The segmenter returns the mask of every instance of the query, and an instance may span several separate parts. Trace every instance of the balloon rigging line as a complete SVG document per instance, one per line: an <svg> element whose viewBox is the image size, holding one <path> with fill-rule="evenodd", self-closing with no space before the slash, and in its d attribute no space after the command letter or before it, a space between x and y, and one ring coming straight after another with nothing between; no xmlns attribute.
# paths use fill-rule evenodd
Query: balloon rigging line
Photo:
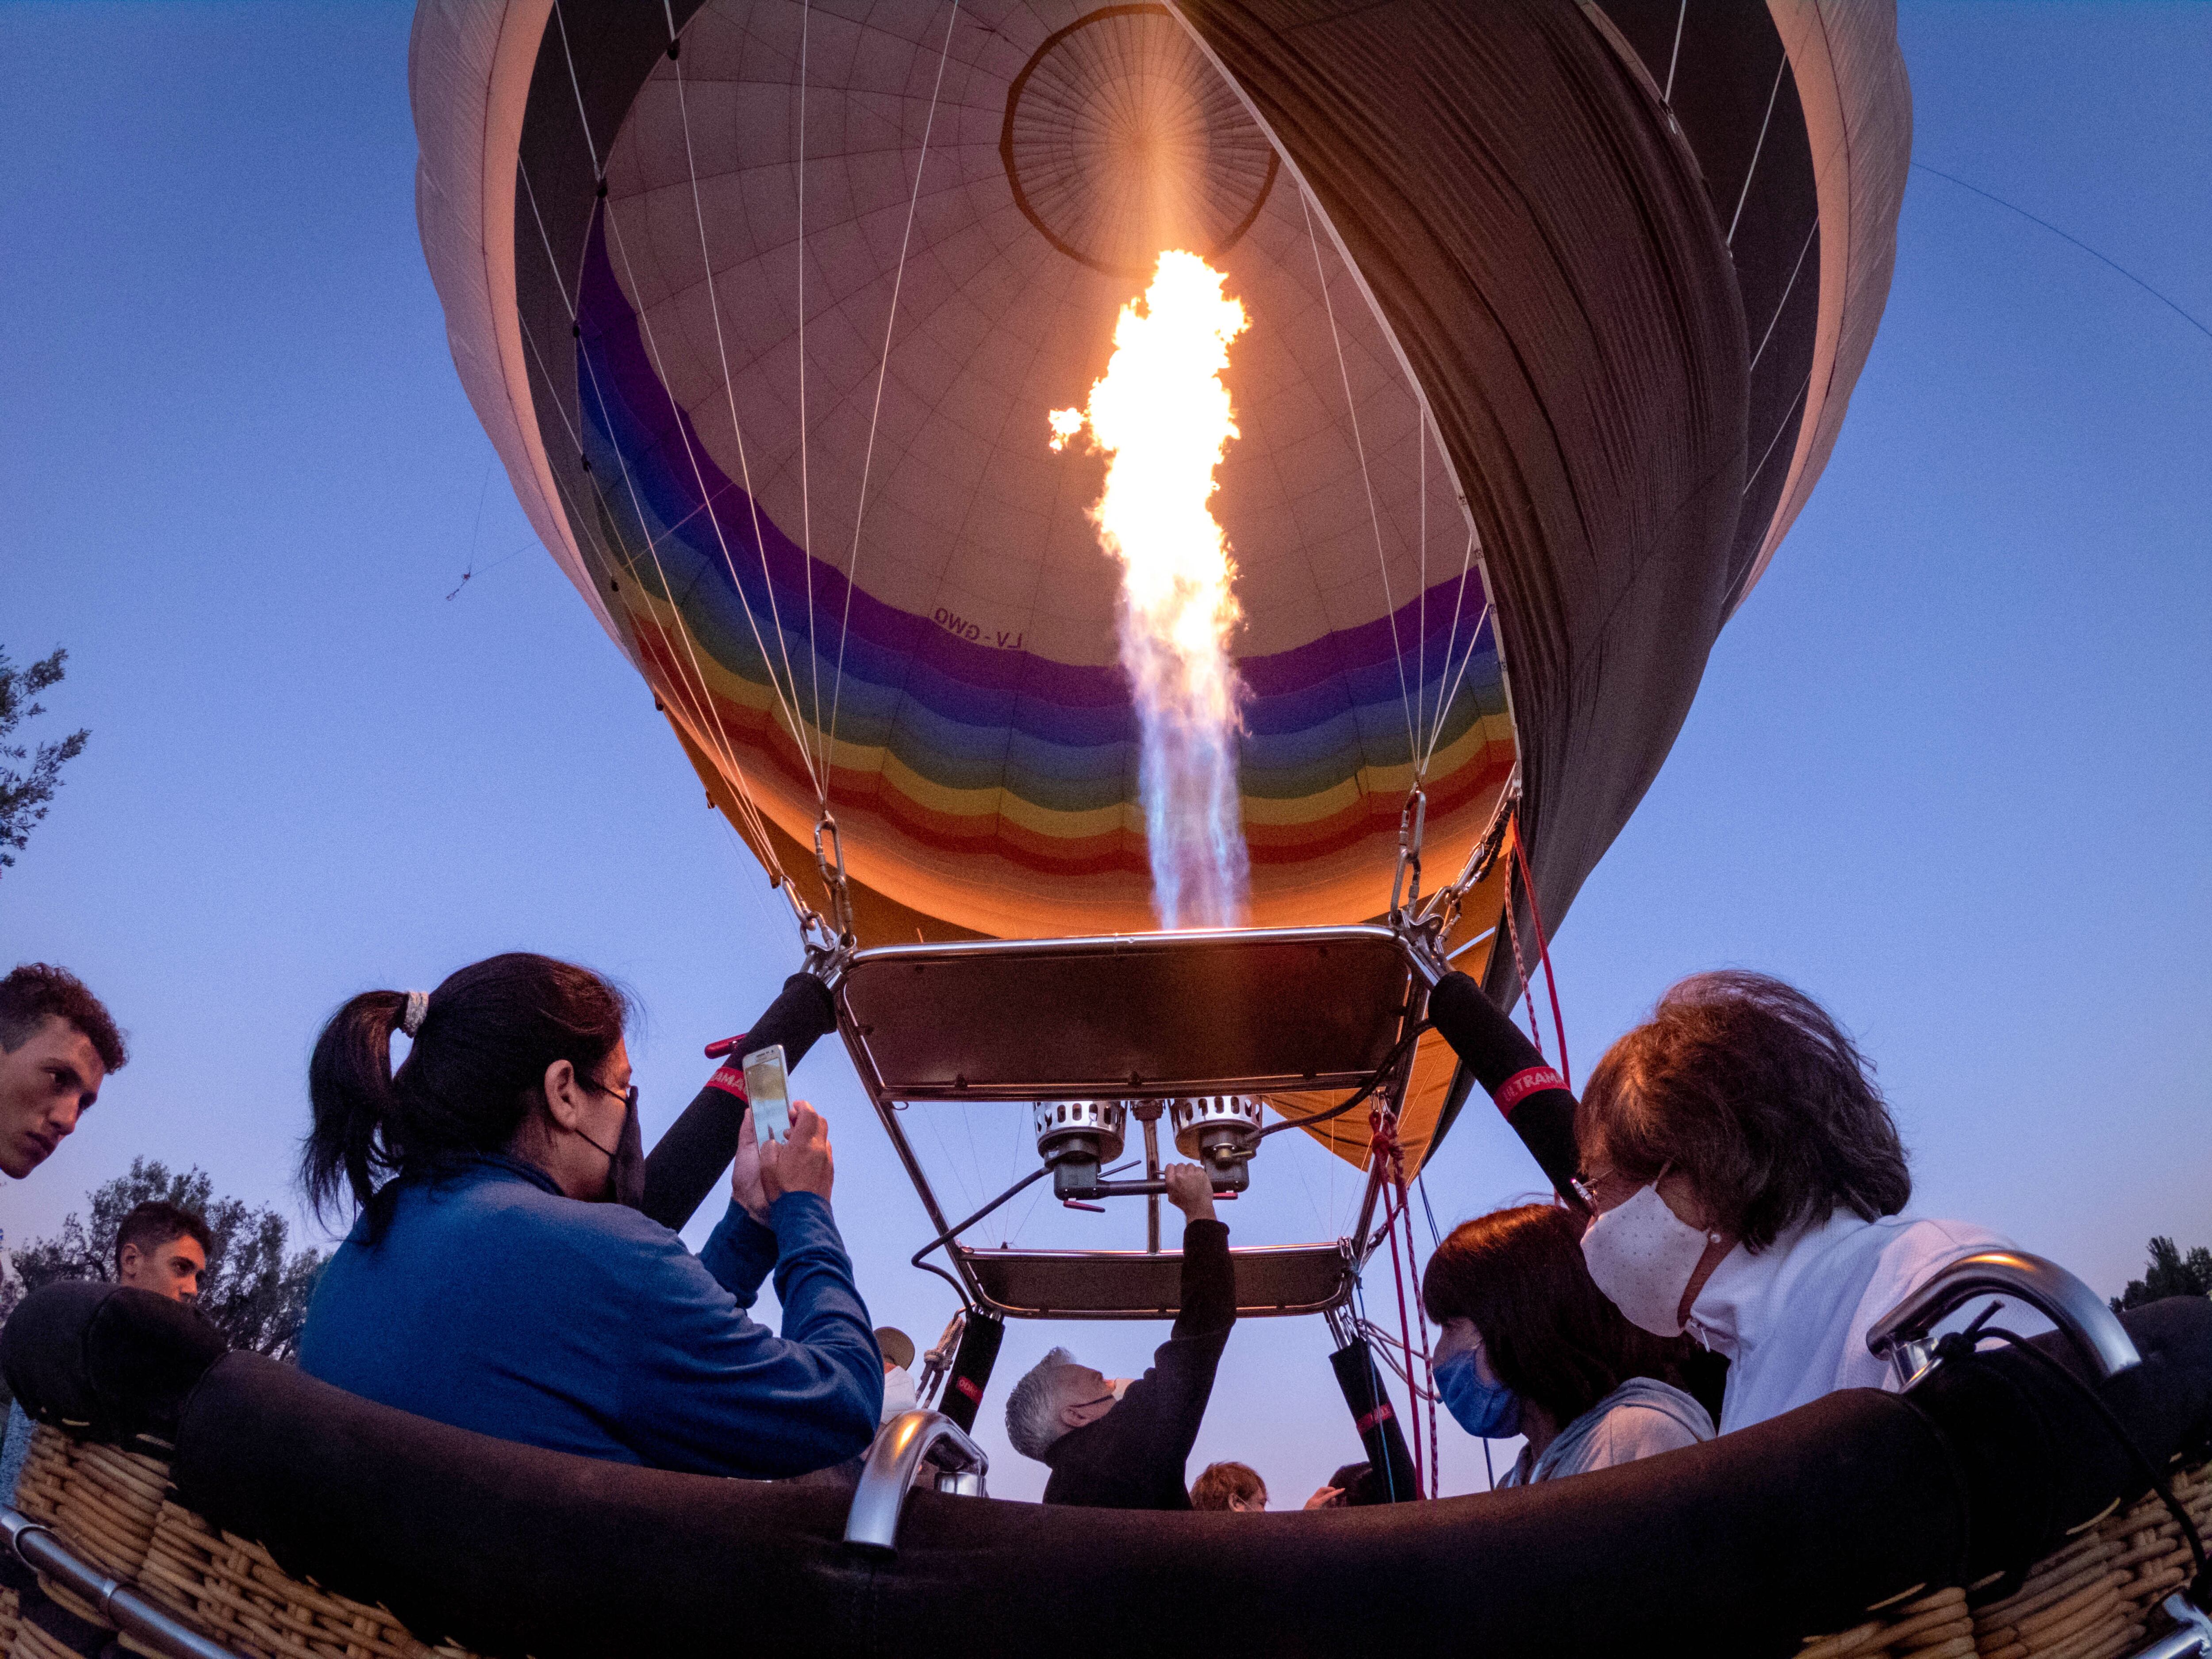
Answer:
<svg viewBox="0 0 2212 1659"><path fill-rule="evenodd" d="M2212 328L2148 283L2087 243L2034 213L1962 179L1916 160L1911 165L1913 169L1926 172L1979 196L2041 227L2100 261L2174 312L2197 331L2212 338Z"/></svg>
<svg viewBox="0 0 2212 1659"><path fill-rule="evenodd" d="M1419 555L1417 649L1415 742L1426 720L1425 697L1425 655L1426 561L1428 514L1426 487L1427 431L1426 404L1416 396L1419 525L1418 548Z"/></svg>
<svg viewBox="0 0 2212 1659"><path fill-rule="evenodd" d="M1463 612L1465 590L1472 566L1476 538L1471 525L1462 557L1462 567L1455 599L1451 623L1448 634L1439 687L1452 678L1451 661L1455 650L1458 623ZM1417 787L1424 781L1450 703L1450 697L1456 695L1457 684L1453 684L1439 703L1438 711L1427 743L1416 768L1414 781ZM1480 637L1481 621L1480 617L1469 647L1470 655ZM1488 604L1486 577L1484 585L1486 614Z"/></svg>
<svg viewBox="0 0 2212 1659"><path fill-rule="evenodd" d="M1449 962L1455 960L1468 951L1495 936L1498 928L1494 926L1460 945L1447 954L1445 960Z"/></svg>
<svg viewBox="0 0 2212 1659"><path fill-rule="evenodd" d="M757 843L748 842L763 868L779 883L787 879L750 797L750 790L741 767L737 769L738 781L737 799ZM581 447L576 426L562 406L532 331L526 325L520 330L548 390L549 399L561 416L573 443L581 453ZM551 474L572 526L583 526L590 522L556 471ZM684 678L678 665L676 690L680 688L679 702L688 706L691 702L690 681ZM616 568L617 558L594 538L593 549L609 569ZM635 565L624 547L622 556L624 565Z"/></svg>
<svg viewBox="0 0 2212 1659"><path fill-rule="evenodd" d="M626 460L618 444L613 446L638 516L639 526L646 536L647 552L653 559L665 599L676 619L678 639L699 682L699 706L692 710L696 718L702 714L709 716L724 758L738 779L741 808L748 816L750 827L753 829L765 854L761 861L774 880L788 884L789 878L781 866L756 804L751 799L749 782L745 778L742 766L738 763L713 699L711 687L697 659L680 606L660 561L659 555L628 471ZM561 276L551 251L549 234L544 223L526 168L518 161L518 173L523 183L525 193L530 202L550 266L574 330L579 326L575 307ZM557 394L556 386L532 331L524 326L521 331L552 395L552 401L580 459L585 453L579 425L581 416L580 388L579 421L571 421ZM595 370L592 366L589 352L579 352L601 406L602 420L607 418L603 394L599 391ZM682 690L682 701L691 702L691 685L684 677L679 664L676 676ZM635 562L625 544L622 549L624 565L634 568ZM703 734L711 722L703 718L698 722ZM571 503L572 519L579 523L584 521L582 514L574 513ZM565 501L568 495L564 485L561 489ZM587 146L591 142L586 131Z"/></svg>
<svg viewBox="0 0 2212 1659"><path fill-rule="evenodd" d="M560 0L553 0L553 10L556 24L560 30L564 55L580 117L580 128L585 139L595 179L603 184L605 179L598 150L592 133L586 108L581 94L580 85L565 25L565 20Z"/></svg>
<svg viewBox="0 0 2212 1659"><path fill-rule="evenodd" d="M805 269L805 202L806 112L811 12L811 0L802 0L797 133L797 233L795 241L797 278L797 367L799 410L798 428L801 492L802 545L805 554L806 636L814 697L813 730L818 741L823 732L819 691L820 651L817 647L813 617L813 547L811 527L811 498L807 408ZM817 775L817 803L826 815L828 754L824 752L822 774ZM686 120L687 163L690 159L690 137Z"/></svg>
<svg viewBox="0 0 2212 1659"><path fill-rule="evenodd" d="M1818 231L1819 220L1816 213L1788 282L1777 305L1758 349L1753 354L1748 368L1754 370L1772 336L1788 301L1803 264Z"/></svg>
<svg viewBox="0 0 2212 1659"><path fill-rule="evenodd" d="M587 349L578 352L599 406L603 427L607 431L620 471L665 602L675 620L679 640L698 681L701 702L711 720L722 758L735 768L734 748L712 693L711 684L699 659L696 644L684 617L682 602L670 580L659 551L659 540L652 530L641 495L619 442L613 441L614 425L591 353ZM620 234L610 205L606 218L619 248L622 245ZM649 349L653 347L649 324L645 331ZM654 350L656 372L660 373L658 353ZM677 411L678 428L682 429L681 411ZM578 326L578 320L572 313L572 326ZM687 454L690 449L688 435L685 441ZM645 314L640 312L641 324Z"/></svg>
<svg viewBox="0 0 2212 1659"><path fill-rule="evenodd" d="M1672 89L1674 81L1688 0L1680 0L1665 86L1662 94L1662 101L1671 109Z"/></svg>
<svg viewBox="0 0 2212 1659"><path fill-rule="evenodd" d="M1457 695L1461 684L1478 648L1484 624L1490 620L1492 611L1492 602L1486 596L1482 609L1478 615L1466 653L1462 656L1459 669L1445 701L1440 707L1437 720L1431 732L1428 752L1421 761L1421 775L1425 775L1443 728L1446 712Z"/></svg>
<svg viewBox="0 0 2212 1659"><path fill-rule="evenodd" d="M852 592L856 580L866 501L896 319L922 181L953 28L957 18L958 0L953 0L922 137L890 302L856 506L853 544L848 566L828 738L828 751L832 757L842 702L842 684L848 633ZM825 763L825 786L830 780L830 768Z"/></svg>
<svg viewBox="0 0 2212 1659"><path fill-rule="evenodd" d="M1733 236L1740 221L1759 160L1783 77L1788 68L1788 55L1785 48L1779 64L1754 149L1731 221L1726 240L1726 245L1732 248Z"/></svg>
<svg viewBox="0 0 2212 1659"><path fill-rule="evenodd" d="M640 497L618 442L613 441L613 428L589 351L579 349L579 356L592 382L594 398L599 405L602 421L606 426L637 520L660 583L663 597L676 621L678 639L699 682L699 709L711 718L711 723L721 756L739 779L746 811L751 818L763 846L769 848L770 857L762 861L772 878L787 884L789 878L775 859L757 807L750 799L750 792L735 754L720 711L714 700L711 685L697 657L697 652L684 618L681 604L669 581ZM594 176L603 190L606 183L580 89L580 86L559 0L554 0L553 7L556 25L560 29L565 59L579 112L580 130L592 161ZM529 199L548 263L580 346L581 338L576 298L572 300L552 252L550 242L526 169L518 158L517 169ZM568 423L570 434L587 471L589 467L576 423L567 422L566 410L562 410L564 423ZM540 369L550 386L555 384L533 340L532 350L539 360ZM634 568L635 561L629 557L627 546L623 548L626 563ZM687 682L684 686L685 702L690 701L690 689ZM702 720L700 723L702 734L710 721ZM580 387L579 391L579 422L581 418ZM611 228L615 222L611 210L607 216ZM554 400L557 409L560 405L556 392ZM678 426L681 430L681 416L678 411Z"/></svg>
<svg viewBox="0 0 2212 1659"><path fill-rule="evenodd" d="M712 260L706 229L688 108L688 85L679 55L672 56L685 148L688 174L721 376L740 465L741 482L747 499L756 550L759 555L771 626L777 640L791 693L787 703L749 600L745 596L717 514L708 508L725 562L762 653L763 669L775 690L818 801L824 798L824 784L815 768L811 748L799 726L796 684L761 526L757 496L750 475L749 456L738 414ZM641 306L638 314L655 359L656 373L674 406L676 394L661 367L647 309ZM811 613L812 576L811 548L801 547L802 570L807 587ZM608 216L611 227L616 226L610 198ZM677 410L679 432L684 427L681 410ZM629 267L625 245L623 254L626 271ZM810 625L808 646L811 652L814 642ZM672 36L671 52L675 53L678 42ZM688 434L685 439L687 455L691 448ZM693 458L695 473L699 463Z"/></svg>
<svg viewBox="0 0 2212 1659"><path fill-rule="evenodd" d="M720 757L728 769L726 776L734 775L738 783L732 796L758 843L757 854L774 884L795 889L775 854L773 843L742 765L738 760L719 707L715 702L710 683L698 658L696 647L684 619L682 605L659 555L657 540L647 522L641 502L618 443L612 444L642 531L646 537L647 551L652 558L665 602L676 622L678 640L698 681L697 700L695 705L690 682L684 678L678 665L678 678L684 690L684 702L693 706L691 710L703 737L711 727L714 746L720 750ZM538 224L549 261L569 315L573 328L577 328L579 323L575 303L569 300L565 283L561 283L557 264L553 260L549 235L544 224L526 170L519 167ZM776 690L780 707L783 702L781 688L775 684L773 670L741 586L737 583L732 567L732 579L740 603L744 608L772 687ZM588 352L580 352L592 386L594 396L600 406L602 420L607 423L611 442L612 439L612 424L606 408L604 394ZM713 512L711 496L698 472L696 459L693 457L695 478L698 478L702 506L708 510L711 524L714 523L719 540L720 537L719 523ZM626 270L629 267L625 247L610 202L607 221L618 250L622 251ZM587 149L593 156L595 173L597 170L597 149L589 130L587 120L583 120L580 89L577 87L580 116ZM650 348L653 343L649 319L641 309L639 318ZM679 434L684 432L681 410L676 408L671 393L672 409L676 416ZM583 448L574 423L570 427L570 434L581 455ZM787 708L787 718L797 736L795 710ZM541 374L545 373L543 359L532 340L532 354L539 356ZM568 63L573 86L575 82L575 70L572 56ZM654 351L656 373L662 374L657 348ZM635 271L630 271L633 291L636 287ZM689 434L684 434L688 455L690 452ZM692 514L686 514L684 522L688 522ZM564 50L566 44L565 26L563 31ZM550 383L550 373L546 377Z"/></svg>
<svg viewBox="0 0 2212 1659"><path fill-rule="evenodd" d="M517 548L496 559L479 570L476 568L472 561L470 568L464 572L459 584L445 597L449 601L457 597L470 581L481 575L487 574L540 544L539 538L534 536Z"/></svg>
<svg viewBox="0 0 2212 1659"><path fill-rule="evenodd" d="M1312 249L1342 384L1363 479L1382 582L1407 736L1409 763L1416 748L1410 696L1407 692L1394 601L1371 480L1329 287L1312 220L1312 205L1309 191L1301 185L1299 198Z"/></svg>
<svg viewBox="0 0 2212 1659"><path fill-rule="evenodd" d="M642 334L653 362L655 374L670 402L672 413L710 524L769 681L808 771L809 779L820 786L812 769L811 753L800 730L795 678L791 672L787 648L784 654L787 676L791 679L788 698L778 680L757 618L735 569L734 561L703 475L703 469L671 385L647 312L641 307L638 313ZM634 292L638 290L637 278L627 252L627 245L610 200L606 205L606 222ZM773 585L766 576L765 549L762 549L765 586L769 588L771 613L780 643L783 640L779 617L775 611Z"/></svg>
<svg viewBox="0 0 2212 1659"><path fill-rule="evenodd" d="M1760 462L1747 478L1741 495L1747 496L1784 432L1789 429L1797 413L1799 402L1808 391L1812 371L1808 369L1806 381L1791 400L1783 421L1762 455Z"/></svg>
<svg viewBox="0 0 2212 1659"><path fill-rule="evenodd" d="M1425 1187L1425 1167L1416 1178L1415 1185L1420 1197L1432 1239L1433 1249L1440 1249L1442 1243L1440 1232Z"/></svg>

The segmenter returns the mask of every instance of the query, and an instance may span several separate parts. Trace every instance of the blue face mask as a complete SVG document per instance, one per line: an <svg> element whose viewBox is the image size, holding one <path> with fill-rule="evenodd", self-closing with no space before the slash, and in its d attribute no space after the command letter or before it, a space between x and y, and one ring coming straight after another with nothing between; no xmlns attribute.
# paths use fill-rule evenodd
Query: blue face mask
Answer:
<svg viewBox="0 0 2212 1659"><path fill-rule="evenodd" d="M1473 1348L1456 1352L1435 1368L1434 1379L1440 1398L1453 1419L1470 1435L1488 1439L1509 1438L1520 1432L1521 1401L1517 1393L1503 1384L1485 1384L1478 1372Z"/></svg>

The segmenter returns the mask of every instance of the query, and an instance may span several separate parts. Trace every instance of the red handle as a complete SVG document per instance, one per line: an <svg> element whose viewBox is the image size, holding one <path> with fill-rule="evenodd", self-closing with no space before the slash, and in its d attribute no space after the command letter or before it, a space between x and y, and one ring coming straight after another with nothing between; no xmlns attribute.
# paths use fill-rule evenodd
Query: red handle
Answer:
<svg viewBox="0 0 2212 1659"><path fill-rule="evenodd" d="M744 1041L749 1033L740 1033L736 1036L707 1044L704 1049L705 1057L711 1059L720 1059L735 1052Z"/></svg>

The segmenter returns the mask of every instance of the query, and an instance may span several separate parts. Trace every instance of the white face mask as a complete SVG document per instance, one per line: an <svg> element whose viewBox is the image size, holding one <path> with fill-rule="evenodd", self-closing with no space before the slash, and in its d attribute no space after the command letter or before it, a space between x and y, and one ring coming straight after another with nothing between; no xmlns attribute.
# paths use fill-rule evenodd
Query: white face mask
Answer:
<svg viewBox="0 0 2212 1659"><path fill-rule="evenodd" d="M916 1381L906 1368L895 1366L884 1372L884 1421L889 1421L891 1417L915 1408L919 1401Z"/></svg>
<svg viewBox="0 0 2212 1659"><path fill-rule="evenodd" d="M1656 1182L1642 1188L1626 1202L1594 1218L1583 1236L1582 1248L1593 1282L1631 1323L1659 1336L1680 1335L1686 1328L1680 1315L1682 1298L1709 1244L1718 1238L1680 1220L1658 1194Z"/></svg>

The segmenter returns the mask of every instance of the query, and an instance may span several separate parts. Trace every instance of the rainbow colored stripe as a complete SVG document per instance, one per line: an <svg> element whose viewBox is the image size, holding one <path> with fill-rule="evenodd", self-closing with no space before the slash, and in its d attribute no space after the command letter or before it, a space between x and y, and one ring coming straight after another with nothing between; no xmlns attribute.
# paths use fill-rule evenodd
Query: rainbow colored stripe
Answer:
<svg viewBox="0 0 2212 1659"><path fill-rule="evenodd" d="M811 716L818 672L825 727L836 702L832 789L842 820L869 815L935 855L993 854L1052 875L1147 874L1138 789L1138 731L1129 687L1119 665L1073 666L887 605L793 542L713 460L655 371L636 316L614 276L601 222L594 226L580 285L577 369L593 524L579 526L608 564L601 579L654 689L711 750L726 744L755 786L770 781L793 799L812 799L813 791L774 686L797 683L799 717ZM1432 821L1500 784L1513 760L1494 631L1485 620L1464 671L1469 627L1481 611L1479 579L1454 576L1376 620L1237 664L1249 693L1239 770L1256 888L1270 870L1342 852L1395 825L1410 773L1405 698L1416 695L1432 710L1458 676L1428 776Z"/></svg>

